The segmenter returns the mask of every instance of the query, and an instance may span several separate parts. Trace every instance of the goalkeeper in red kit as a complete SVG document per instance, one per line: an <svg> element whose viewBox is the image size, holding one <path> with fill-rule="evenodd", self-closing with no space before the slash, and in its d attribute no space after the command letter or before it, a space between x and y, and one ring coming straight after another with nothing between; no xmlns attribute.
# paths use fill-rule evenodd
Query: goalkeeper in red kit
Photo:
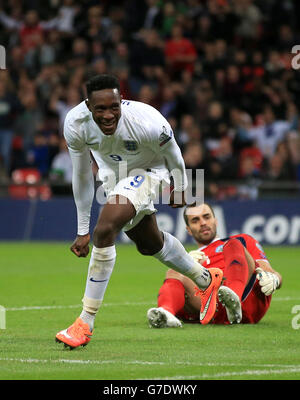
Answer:
<svg viewBox="0 0 300 400"><path fill-rule="evenodd" d="M271 303L272 293L281 287L282 281L281 275L272 268L260 244L252 236L245 234L240 234L221 239L217 235L217 221L212 207L205 203L200 205L187 206L184 212L184 217L188 233L194 238L198 245L198 249L189 253L192 257L208 269L217 267L223 271L223 282L218 291L218 300L216 310L210 322L213 324L258 323L266 313ZM197 294L197 288L191 279L169 268L164 282L159 291L157 308L148 309L147 316L150 326L155 328L172 327L182 327L182 322L201 322L201 300Z"/></svg>

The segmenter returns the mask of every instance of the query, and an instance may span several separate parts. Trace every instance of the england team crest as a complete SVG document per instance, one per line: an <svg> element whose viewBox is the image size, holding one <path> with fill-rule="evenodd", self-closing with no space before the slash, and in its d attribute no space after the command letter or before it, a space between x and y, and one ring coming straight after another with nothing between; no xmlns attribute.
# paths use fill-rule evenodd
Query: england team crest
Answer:
<svg viewBox="0 0 300 400"><path fill-rule="evenodd" d="M124 145L126 150L131 151L136 151L138 147L138 146L137 142L128 140L126 141L124 141Z"/></svg>

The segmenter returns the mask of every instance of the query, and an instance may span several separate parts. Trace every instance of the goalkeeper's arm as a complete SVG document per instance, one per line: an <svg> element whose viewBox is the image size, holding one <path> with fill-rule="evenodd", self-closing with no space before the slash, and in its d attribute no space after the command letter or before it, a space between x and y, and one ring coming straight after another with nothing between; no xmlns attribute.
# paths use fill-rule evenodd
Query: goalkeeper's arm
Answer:
<svg viewBox="0 0 300 400"><path fill-rule="evenodd" d="M259 265L256 269L256 276L259 281L259 283L261 287L261 291L267 296L271 295L276 290L280 288L282 284L282 276L270 266L270 264L266 261L259 260L257 263Z"/></svg>

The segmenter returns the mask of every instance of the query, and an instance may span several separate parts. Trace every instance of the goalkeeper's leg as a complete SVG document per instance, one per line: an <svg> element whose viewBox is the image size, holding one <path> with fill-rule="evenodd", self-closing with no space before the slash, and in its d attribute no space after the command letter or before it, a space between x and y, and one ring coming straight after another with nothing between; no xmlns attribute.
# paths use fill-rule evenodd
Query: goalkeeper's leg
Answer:
<svg viewBox="0 0 300 400"><path fill-rule="evenodd" d="M166 266L191 279L200 289L197 293L201 298L200 320L202 324L207 324L212 318L216 308L217 292L221 284L223 273L220 269L216 268L209 270L194 260L192 256L188 254L179 240L167 232L162 232L158 229L155 216L153 214L145 216L139 224L134 228L126 232L129 237L135 242L140 253L146 255L152 255Z"/></svg>

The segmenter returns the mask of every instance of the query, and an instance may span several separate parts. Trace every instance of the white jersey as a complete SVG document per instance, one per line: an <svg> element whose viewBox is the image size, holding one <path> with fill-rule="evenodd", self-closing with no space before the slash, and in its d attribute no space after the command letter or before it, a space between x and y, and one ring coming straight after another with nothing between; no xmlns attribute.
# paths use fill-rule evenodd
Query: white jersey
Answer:
<svg viewBox="0 0 300 400"><path fill-rule="evenodd" d="M78 233L86 232L88 225L93 194L93 188L91 183L91 173L89 152L91 152L99 168L99 177L107 194L111 192L120 180L128 176L139 175L141 170L151 171L160 180L169 181L170 171L174 179L174 189L178 191L185 191L188 183L183 159L171 128L167 121L156 109L149 105L140 102L123 100L121 106L121 116L118 122L117 128L113 135L105 135L97 125L84 101L68 112L64 125L64 135L68 145L73 165L73 190L78 216Z"/></svg>
<svg viewBox="0 0 300 400"><path fill-rule="evenodd" d="M157 174L162 179L168 179L169 173L164 155L164 150L169 146L171 141L175 141L171 127L167 121L156 109L149 105L140 102L123 100L121 106L121 116L116 130L113 135L105 135L94 121L92 114L87 107L84 101L72 109L67 115L64 128L64 133L69 149L79 152L87 148L91 151L99 168L99 179L105 183L111 175L115 176L118 182L120 178L134 174L134 170L141 169L145 170L150 169ZM186 187L186 181L182 184ZM186 189L184 187L178 189Z"/></svg>

